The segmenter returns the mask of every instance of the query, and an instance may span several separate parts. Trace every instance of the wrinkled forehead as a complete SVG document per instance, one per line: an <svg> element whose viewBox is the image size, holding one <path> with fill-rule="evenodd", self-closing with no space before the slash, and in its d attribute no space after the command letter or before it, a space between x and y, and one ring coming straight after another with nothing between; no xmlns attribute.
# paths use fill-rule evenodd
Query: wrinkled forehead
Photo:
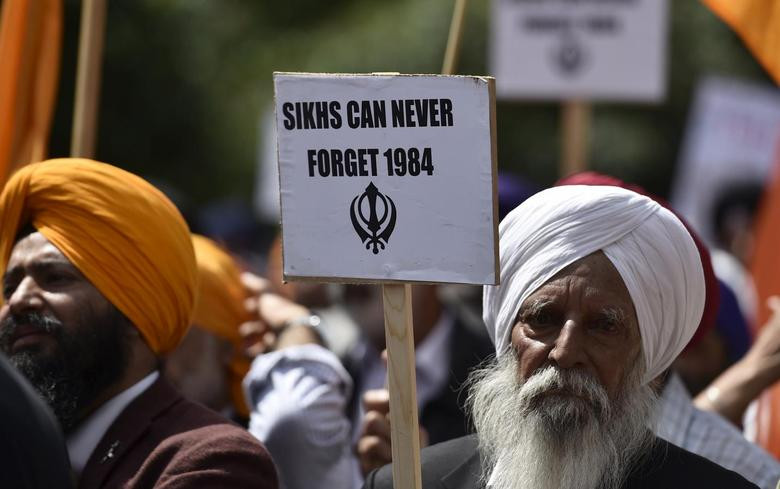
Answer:
<svg viewBox="0 0 780 489"><path fill-rule="evenodd" d="M625 283L618 270L602 251L598 251L575 261L562 269L530 294L521 305L521 309L543 301L566 300L568 295L576 288L577 293L581 294L586 304L595 308L610 309L618 308L636 323L637 315L631 295Z"/></svg>
<svg viewBox="0 0 780 489"><path fill-rule="evenodd" d="M42 263L51 263L76 268L62 252L41 233L33 229L32 232L25 234L20 234L12 249L8 262L5 265L6 273L17 267L29 264Z"/></svg>

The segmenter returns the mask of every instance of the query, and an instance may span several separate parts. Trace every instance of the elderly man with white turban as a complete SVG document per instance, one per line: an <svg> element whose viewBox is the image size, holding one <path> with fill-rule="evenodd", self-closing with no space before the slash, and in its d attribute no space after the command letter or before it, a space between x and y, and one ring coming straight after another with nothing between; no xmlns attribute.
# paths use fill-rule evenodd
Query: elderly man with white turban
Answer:
<svg viewBox="0 0 780 489"><path fill-rule="evenodd" d="M507 216L499 226L501 285L485 287L483 298L483 318L496 347L497 362L473 374L468 398L477 434L429 447L422 454L423 487L455 489L477 488L500 489L684 487L756 488L737 474L653 436L651 425L656 397L650 383L667 368L694 334L702 314L705 297L703 268L693 240L677 217L652 200L623 188L578 185L548 189L533 196ZM365 488L392 488L389 466L369 474Z"/></svg>

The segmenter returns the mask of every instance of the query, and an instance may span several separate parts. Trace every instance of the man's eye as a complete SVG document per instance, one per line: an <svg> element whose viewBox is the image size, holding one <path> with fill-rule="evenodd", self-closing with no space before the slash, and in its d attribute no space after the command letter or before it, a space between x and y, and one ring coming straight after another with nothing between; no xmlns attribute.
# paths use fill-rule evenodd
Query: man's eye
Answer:
<svg viewBox="0 0 780 489"><path fill-rule="evenodd" d="M57 273L51 272L53 273L49 273L45 276L45 280L47 284L54 285L66 283L70 280L70 276L66 274L62 273Z"/></svg>
<svg viewBox="0 0 780 489"><path fill-rule="evenodd" d="M523 318L526 323L532 326L548 326L554 324L554 318L552 314L548 311L536 311L528 314Z"/></svg>
<svg viewBox="0 0 780 489"><path fill-rule="evenodd" d="M614 319L610 318L605 318L596 322L596 330L607 333L616 333L619 329L619 325Z"/></svg>

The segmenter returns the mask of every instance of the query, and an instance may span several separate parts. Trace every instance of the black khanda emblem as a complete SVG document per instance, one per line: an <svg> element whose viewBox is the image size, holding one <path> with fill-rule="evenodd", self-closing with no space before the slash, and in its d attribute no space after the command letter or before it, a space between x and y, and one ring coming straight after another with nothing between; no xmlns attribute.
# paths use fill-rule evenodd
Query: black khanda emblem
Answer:
<svg viewBox="0 0 780 489"><path fill-rule="evenodd" d="M373 246L373 253L378 254L380 248L384 250L394 229L396 220L396 208L391 198L379 192L375 185L371 182L363 193L355 197L352 201L350 211L353 227L367 250ZM367 200L368 216L364 214L364 205ZM381 217L377 211L381 210ZM378 208L381 203L381 209Z"/></svg>
<svg viewBox="0 0 780 489"><path fill-rule="evenodd" d="M554 61L559 71L565 76L570 77L574 77L580 74L585 67L588 60L585 48L581 42L571 36L567 36L562 41L561 45L554 50Z"/></svg>

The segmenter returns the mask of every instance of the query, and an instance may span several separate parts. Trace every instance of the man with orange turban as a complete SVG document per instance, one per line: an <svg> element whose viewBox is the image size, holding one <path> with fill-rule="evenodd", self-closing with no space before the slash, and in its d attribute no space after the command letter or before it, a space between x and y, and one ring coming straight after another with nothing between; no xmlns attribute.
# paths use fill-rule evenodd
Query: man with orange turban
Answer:
<svg viewBox="0 0 780 489"><path fill-rule="evenodd" d="M252 319L244 304L250 295L241 282L241 269L230 254L209 238L193 233L192 240L198 269L199 285L192 321L192 327L179 345L166 359L164 371L169 380L186 396L230 417L245 422L249 415L241 384L243 378L249 370L250 363L242 350L242 340L238 326Z"/></svg>
<svg viewBox="0 0 780 489"><path fill-rule="evenodd" d="M206 408L185 399L158 374L161 357L175 348L189 327L197 288L197 270L189 230L177 209L163 194L139 177L109 165L81 159L61 159L31 165L14 174L0 195L0 272L3 278L3 305L0 311L0 348L40 392L52 408L65 433L72 469L78 476L78 488L175 488L230 487L277 488L276 472L266 451L252 436Z"/></svg>

